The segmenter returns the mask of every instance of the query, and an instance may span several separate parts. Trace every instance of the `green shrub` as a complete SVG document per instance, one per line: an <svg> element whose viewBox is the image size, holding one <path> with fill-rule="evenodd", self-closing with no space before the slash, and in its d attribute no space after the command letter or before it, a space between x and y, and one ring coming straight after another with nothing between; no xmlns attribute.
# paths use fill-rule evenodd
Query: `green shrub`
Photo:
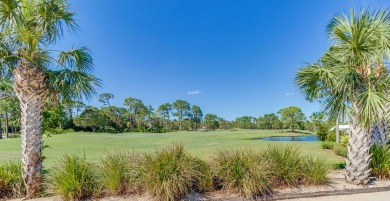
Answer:
<svg viewBox="0 0 390 201"><path fill-rule="evenodd" d="M63 134L73 132L75 131L73 129L69 129L55 128L45 128L44 133L45 135L49 136L57 134Z"/></svg>
<svg viewBox="0 0 390 201"><path fill-rule="evenodd" d="M22 168L20 163L14 163L10 162L4 164L0 166L0 200L8 198L8 199L13 198L22 197L24 193L24 188L25 190L24 183L22 177Z"/></svg>
<svg viewBox="0 0 390 201"><path fill-rule="evenodd" d="M86 162L85 156L81 157L74 155L71 156L65 155L54 168L52 168L48 174L46 183L48 191L53 194L59 195L65 200L77 200L89 198L93 196L97 189L96 177L94 172L94 168L91 164Z"/></svg>
<svg viewBox="0 0 390 201"><path fill-rule="evenodd" d="M9 134L8 138L20 138L21 136L21 135L19 132L18 134L12 133L13 134Z"/></svg>
<svg viewBox="0 0 390 201"><path fill-rule="evenodd" d="M344 147L347 147L349 138L348 135L343 135L342 137L341 135L340 142Z"/></svg>
<svg viewBox="0 0 390 201"><path fill-rule="evenodd" d="M230 189L237 190L240 195L247 198L256 198L256 197L268 194L272 192L272 186L269 180L270 170L267 166L266 161L262 159L260 155L255 153L250 150L243 150L239 151L226 151L220 152L214 157L213 161L214 171L218 180L221 184L224 189Z"/></svg>
<svg viewBox="0 0 390 201"><path fill-rule="evenodd" d="M122 195L128 193L138 192L142 190L139 183L140 175L140 168L141 160L140 156L127 154L121 151L116 151L114 152L108 153L102 158L100 162L99 169L100 174L99 177L99 181L103 188L113 195Z"/></svg>
<svg viewBox="0 0 390 201"><path fill-rule="evenodd" d="M298 185L301 179L302 175L302 166L300 152L298 148L294 146L282 146L272 145L274 146L269 146L267 150L262 153L263 157L268 161L269 165L269 169L272 170L272 183L276 186L294 186Z"/></svg>
<svg viewBox="0 0 390 201"><path fill-rule="evenodd" d="M321 148L324 149L333 149L334 145L334 143L332 142L322 142L321 144Z"/></svg>
<svg viewBox="0 0 390 201"><path fill-rule="evenodd" d="M335 131L331 131L330 133L329 131L326 137L326 141L328 141L335 142L336 140L336 135Z"/></svg>
<svg viewBox="0 0 390 201"><path fill-rule="evenodd" d="M319 139L319 140L324 141L326 140L328 133L328 129L325 125L321 124L320 124L318 128L317 133L316 133Z"/></svg>
<svg viewBox="0 0 390 201"><path fill-rule="evenodd" d="M201 183L208 180L203 177L208 174L205 172L208 168L205 163L200 164L199 159L192 156L186 151L182 145L174 145L171 147L156 151L153 155L147 154L145 156L145 160L142 169L142 183L148 192L158 200L179 200L187 196L191 190L197 190L202 191L202 188L209 185Z"/></svg>
<svg viewBox="0 0 390 201"><path fill-rule="evenodd" d="M370 168L372 168L372 174L378 178L379 179L389 179L390 177L390 146L387 145L381 146L375 144L371 147L370 151L371 155Z"/></svg>
<svg viewBox="0 0 390 201"><path fill-rule="evenodd" d="M328 163L324 160L318 159L314 159L310 156L303 158L302 164L303 163L302 168L303 166L303 183L309 185L320 185L325 184L330 180L327 176L328 172L330 171L330 167Z"/></svg>
<svg viewBox="0 0 390 201"><path fill-rule="evenodd" d="M117 133L116 129L110 126L107 126L103 129L105 133Z"/></svg>
<svg viewBox="0 0 390 201"><path fill-rule="evenodd" d="M336 155L346 158L348 153L348 152L347 148L340 144L335 144L333 148L334 151Z"/></svg>
<svg viewBox="0 0 390 201"><path fill-rule="evenodd" d="M332 169L338 170L341 169L345 169L346 163L347 162L342 162L334 164Z"/></svg>

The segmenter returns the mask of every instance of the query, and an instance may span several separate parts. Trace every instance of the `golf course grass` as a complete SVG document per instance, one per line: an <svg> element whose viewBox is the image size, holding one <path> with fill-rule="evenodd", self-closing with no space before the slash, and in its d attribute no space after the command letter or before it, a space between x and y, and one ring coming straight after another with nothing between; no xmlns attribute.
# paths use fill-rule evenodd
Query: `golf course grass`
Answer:
<svg viewBox="0 0 390 201"><path fill-rule="evenodd" d="M137 153L150 152L173 143L179 143L185 145L190 153L203 159L210 159L218 151L233 149L244 149L249 148L255 150L266 149L268 145L280 145L293 144L301 149L302 154L322 158L333 164L343 162L344 159L336 155L331 150L325 150L320 147L321 142L274 142L255 140L259 138L274 136L295 136L304 134L285 132L278 130L249 130L238 129L234 130L214 131L189 131L166 133L162 134L156 133L123 133L119 134L97 133L80 132L49 136L43 136L44 144L50 147L43 150L43 154L46 158L44 162L44 167L49 168L55 164L56 160L60 159L65 154L85 154L88 160L92 162L97 162L101 156L108 151L117 150L124 150ZM14 138L10 139L4 139L0 140L0 163L20 160L21 152L21 142L20 138Z"/></svg>

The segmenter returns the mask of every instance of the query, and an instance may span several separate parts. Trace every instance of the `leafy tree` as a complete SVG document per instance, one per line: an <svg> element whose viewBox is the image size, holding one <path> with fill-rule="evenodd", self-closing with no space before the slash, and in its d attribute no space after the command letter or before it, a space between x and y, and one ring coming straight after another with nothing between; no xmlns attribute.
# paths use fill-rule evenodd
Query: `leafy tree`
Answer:
<svg viewBox="0 0 390 201"><path fill-rule="evenodd" d="M17 102L15 94L13 92L12 85L12 81L9 79L4 78L4 79L1 80L0 85L0 111L3 115L4 119L4 128L7 139L9 136L8 128L9 126L9 118L10 108L13 100ZM0 125L0 139L2 138L1 129L1 122Z"/></svg>
<svg viewBox="0 0 390 201"><path fill-rule="evenodd" d="M128 126L134 131L134 130L138 123L139 126L139 124L139 116L144 114L146 112L142 111L146 108L142 101L142 100L133 97L129 97L124 99L124 105L127 106L128 106L129 122Z"/></svg>
<svg viewBox="0 0 390 201"><path fill-rule="evenodd" d="M313 124L317 127L321 124L326 120L325 117L325 113L323 112L316 112L314 113L309 117Z"/></svg>
<svg viewBox="0 0 390 201"><path fill-rule="evenodd" d="M12 134L13 133L17 132L17 130L20 130L21 124L20 119L21 121L21 110L18 98L16 96L12 96L12 98L7 101L8 103L7 105L10 116L9 117L9 122L11 130Z"/></svg>
<svg viewBox="0 0 390 201"><path fill-rule="evenodd" d="M248 129L255 129L256 127L256 118L248 116L244 116L240 117L237 117L234 122L234 125L239 128Z"/></svg>
<svg viewBox="0 0 390 201"><path fill-rule="evenodd" d="M150 129L152 126L152 122L154 111L155 110L151 105L147 105L149 106L146 106L146 115L148 127Z"/></svg>
<svg viewBox="0 0 390 201"><path fill-rule="evenodd" d="M176 111L173 115L178 117L179 127L180 132L182 129L182 121L184 116L188 113L190 109L190 105L187 101L181 100L176 100L173 104L173 106Z"/></svg>
<svg viewBox="0 0 390 201"><path fill-rule="evenodd" d="M165 121L165 129L168 129L168 124L170 116L171 111L172 113L173 107L170 103L165 103L163 104L158 107L157 112Z"/></svg>
<svg viewBox="0 0 390 201"><path fill-rule="evenodd" d="M316 133L318 137L319 140L324 141L326 140L328 134L328 130L329 130L324 124L320 124Z"/></svg>
<svg viewBox="0 0 390 201"><path fill-rule="evenodd" d="M290 107L285 108L278 111L279 112L277 113L281 115L281 121L282 121L284 125L292 128L292 132L295 132L295 129L298 124L302 124L306 119L300 108L294 106L290 106Z"/></svg>
<svg viewBox="0 0 390 201"><path fill-rule="evenodd" d="M262 117L259 117L257 121L257 125L262 129L275 129L280 127L281 122L276 114L272 113L273 114L266 114Z"/></svg>
<svg viewBox="0 0 390 201"><path fill-rule="evenodd" d="M204 118L204 124L206 128L207 129L211 130L215 130L215 129L219 128L219 123L217 115L213 114L206 114Z"/></svg>
<svg viewBox="0 0 390 201"><path fill-rule="evenodd" d="M75 125L80 127L87 128L91 128L94 133L95 131L96 133L97 129L101 129L104 127L105 117L106 116L102 115L98 108L93 107L91 106L87 106L84 111L80 114L80 116L75 117L74 120Z"/></svg>
<svg viewBox="0 0 390 201"><path fill-rule="evenodd" d="M102 93L104 94L100 94L99 97L98 101L102 103L103 105L103 107L107 107L109 113L107 113L107 116L112 116L113 114L112 108L109 106L111 106L110 103L110 99L113 99L114 97L114 95L110 93ZM105 125L104 127L106 133L107 131L106 132L107 123L107 119L105 119Z"/></svg>
<svg viewBox="0 0 390 201"><path fill-rule="evenodd" d="M203 115L202 111L200 107L196 105L193 105L191 109L192 116L191 117L192 124L195 124L195 130L198 130L198 128L202 120L203 116Z"/></svg>
<svg viewBox="0 0 390 201"><path fill-rule="evenodd" d="M232 128L232 126L231 122L228 121L220 117L218 117L218 124L220 129L227 130Z"/></svg>
<svg viewBox="0 0 390 201"><path fill-rule="evenodd" d="M64 100L61 104L61 105L66 113L67 113L69 121L69 127L74 127L73 117L74 113L74 110L76 110L76 116L78 116L79 112L80 112L85 108L85 104L83 102L75 100Z"/></svg>
<svg viewBox="0 0 390 201"><path fill-rule="evenodd" d="M57 105L57 106L48 107L48 108L44 110L43 115L43 123L42 125L44 130L47 130L53 128L58 128L63 129L63 126L68 124L68 122L69 122L63 107L61 105Z"/></svg>
<svg viewBox="0 0 390 201"><path fill-rule="evenodd" d="M112 106L110 104L110 100L114 98L114 95L110 93L102 93L104 94L100 94L99 97L98 101L102 103L104 107L105 106L108 107Z"/></svg>
<svg viewBox="0 0 390 201"><path fill-rule="evenodd" d="M371 135L370 131L372 126L388 128L388 125L380 123L387 118L387 109L389 102L389 90L390 92L388 65L388 54L390 50L390 18L389 11L385 10L373 11L363 10L357 14L352 8L350 14L336 15L329 24L327 31L332 43L329 49L320 59L318 63L309 65L299 70L296 77L296 83L307 98L320 98L324 105L324 110L334 119L349 113L351 132L349 137L348 152L346 167L346 176L347 182L364 185L368 183L371 170L369 169L370 157ZM386 129L378 129L386 132L375 132L377 129L372 129L377 143L387 143Z"/></svg>
<svg viewBox="0 0 390 201"><path fill-rule="evenodd" d="M108 126L115 129L116 132L119 132L124 131L124 130L126 126L126 122L125 118L127 114L127 110L128 109L119 107L113 106L108 106L110 107L105 107L101 108L100 112L103 116L104 115L105 122L105 126Z"/></svg>

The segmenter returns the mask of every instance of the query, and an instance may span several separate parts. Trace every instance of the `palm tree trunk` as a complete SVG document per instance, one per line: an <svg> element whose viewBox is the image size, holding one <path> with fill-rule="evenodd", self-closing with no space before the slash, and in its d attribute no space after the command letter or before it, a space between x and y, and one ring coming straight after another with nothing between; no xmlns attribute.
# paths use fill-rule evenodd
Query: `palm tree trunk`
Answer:
<svg viewBox="0 0 390 201"><path fill-rule="evenodd" d="M21 129L22 151L23 172L22 173L23 179L26 186L26 197L31 198L38 197L41 184L42 152L41 126L42 124L42 107L44 99L47 95L47 77L40 67L37 66L26 60L22 60L14 71L14 90L20 102L21 110Z"/></svg>
<svg viewBox="0 0 390 201"><path fill-rule="evenodd" d="M364 128L361 125L358 119L359 111L356 106L352 106L353 111L351 113L351 122L348 145L348 153L346 163L346 172L345 176L348 183L359 185L367 185L369 181L369 178L371 171L369 167L371 156L369 152L372 142L371 134L370 129Z"/></svg>

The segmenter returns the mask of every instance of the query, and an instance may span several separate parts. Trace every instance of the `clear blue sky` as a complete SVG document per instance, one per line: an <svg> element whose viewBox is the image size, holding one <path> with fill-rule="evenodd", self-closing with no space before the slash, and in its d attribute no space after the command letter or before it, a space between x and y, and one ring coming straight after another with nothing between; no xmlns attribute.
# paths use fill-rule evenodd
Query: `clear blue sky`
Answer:
<svg viewBox="0 0 390 201"><path fill-rule="evenodd" d="M147 104L157 108L160 104L178 99L182 99L201 107L204 113L213 113L229 120L239 116L248 115L257 117L264 114L276 112L280 109L292 105L300 107L306 115L320 110L320 104L307 102L299 93L293 83L294 73L306 62L315 62L327 48L329 44L325 32L326 25L334 14L347 11L351 8L390 8L390 1L314 0L297 1L223 0L122 0L108 1L86 0L71 0L72 8L76 10L81 32L75 36L68 36L60 43L56 45L56 49L65 49L74 46L87 46L92 50L95 63L96 75L103 80L104 86L99 92L108 92L114 94L113 105L123 106L123 99L130 96L141 99ZM96 97L89 104L100 107Z"/></svg>

